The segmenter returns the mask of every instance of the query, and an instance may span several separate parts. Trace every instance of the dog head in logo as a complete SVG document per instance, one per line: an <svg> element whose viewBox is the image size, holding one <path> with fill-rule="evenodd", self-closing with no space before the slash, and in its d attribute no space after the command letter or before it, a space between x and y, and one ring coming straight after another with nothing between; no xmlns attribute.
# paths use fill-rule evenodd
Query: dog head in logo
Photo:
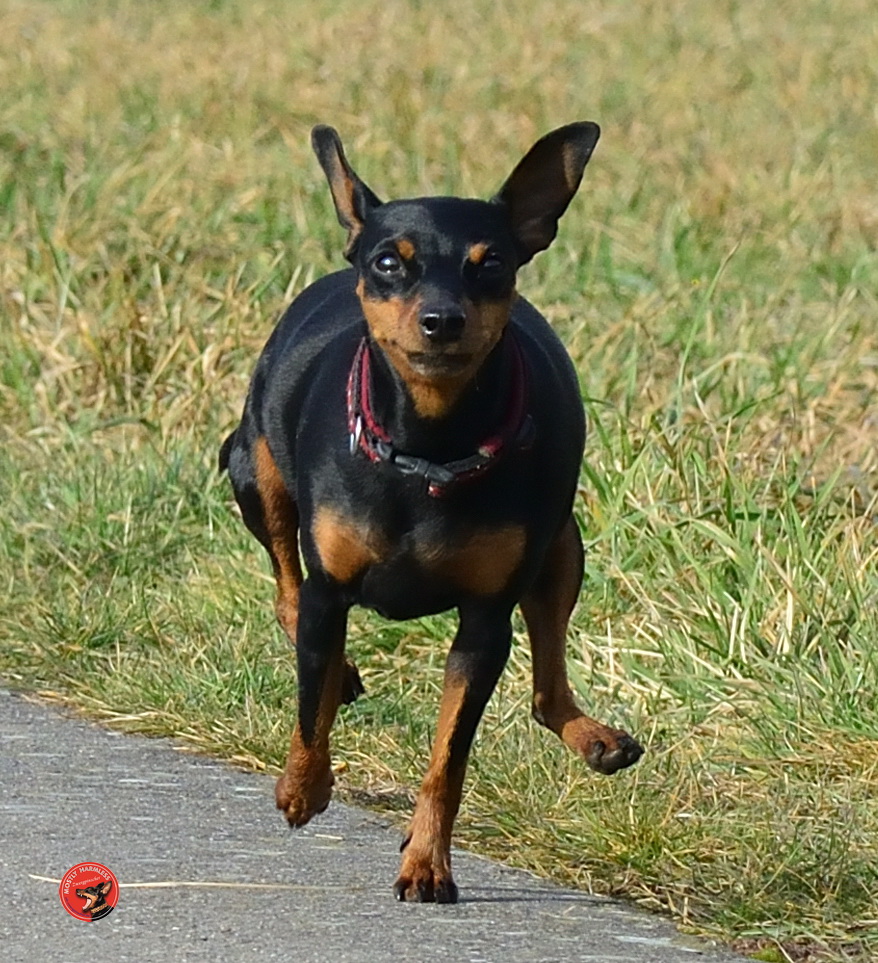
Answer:
<svg viewBox="0 0 878 963"><path fill-rule="evenodd" d="M106 881L99 884L76 889L76 895L86 901L81 912L91 915L93 920L112 911L113 906L107 902L107 897L112 890L112 882Z"/></svg>

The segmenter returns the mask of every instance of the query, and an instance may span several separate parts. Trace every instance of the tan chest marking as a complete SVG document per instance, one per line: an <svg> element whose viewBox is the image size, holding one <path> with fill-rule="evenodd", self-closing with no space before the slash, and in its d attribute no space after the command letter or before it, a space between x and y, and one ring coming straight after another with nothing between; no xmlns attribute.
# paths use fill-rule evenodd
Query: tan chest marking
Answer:
<svg viewBox="0 0 878 963"><path fill-rule="evenodd" d="M319 508L316 513L312 528L315 544L324 570L338 582L345 584L353 580L367 567L380 561L387 554L387 546L383 537L362 524L354 521L331 508Z"/></svg>
<svg viewBox="0 0 878 963"><path fill-rule="evenodd" d="M482 596L491 596L503 591L517 571L523 559L526 543L526 533L521 525L508 525L497 528L477 530L459 545L448 547L430 547L419 554L419 561L430 572L469 593Z"/></svg>

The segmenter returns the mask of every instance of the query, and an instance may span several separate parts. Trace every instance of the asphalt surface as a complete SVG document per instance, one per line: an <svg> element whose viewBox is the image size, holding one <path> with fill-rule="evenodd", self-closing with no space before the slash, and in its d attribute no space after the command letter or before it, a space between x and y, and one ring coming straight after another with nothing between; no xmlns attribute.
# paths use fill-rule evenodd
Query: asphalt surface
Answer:
<svg viewBox="0 0 878 963"><path fill-rule="evenodd" d="M444 959L456 963L573 963L732 963L743 958L680 935L669 922L619 903L572 892L473 855L455 851L455 876L462 898L456 906L399 904L390 892L398 864L399 833L376 816L335 802L306 828L291 832L274 808L273 779L183 752L173 742L120 734L0 689L0 877L2 884L0 951L4 961L38 963L112 961L295 961L299 963L382 963ZM68 869L83 861L98 861L113 871L121 885L118 907L104 919L84 923L67 914L59 901L58 882Z"/></svg>

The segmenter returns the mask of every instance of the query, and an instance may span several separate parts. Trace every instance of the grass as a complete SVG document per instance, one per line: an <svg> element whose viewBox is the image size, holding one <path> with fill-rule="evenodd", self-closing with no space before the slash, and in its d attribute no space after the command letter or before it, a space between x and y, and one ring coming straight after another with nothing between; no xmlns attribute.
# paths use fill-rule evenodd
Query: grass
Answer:
<svg viewBox="0 0 878 963"><path fill-rule="evenodd" d="M551 317L579 366L592 430L577 511L589 551L588 574L569 640L574 686L599 716L629 727L649 743L649 753L633 771L607 781L591 775L530 720L527 646L518 643L478 737L458 829L462 843L577 886L624 895L768 960L870 960L878 953L878 206L874 185L878 83L870 3L642 2L418 2L285 4L279 0L135 4L122 0L14 0L3 7L0 48L0 452L0 673L15 685L52 694L124 728L185 737L199 748L263 769L282 764L296 690L291 655L272 622L270 569L234 514L226 481L214 473L216 446L239 412L255 357L282 305L314 277L340 264L341 235L306 135L315 121L336 124L360 173L381 196L458 192L488 196L538 134L577 117L599 120L605 134L555 245L522 273L521 289ZM370 696L342 712L334 737L341 795L405 817L426 761L451 623L443 617L398 625L357 616L350 640Z"/></svg>

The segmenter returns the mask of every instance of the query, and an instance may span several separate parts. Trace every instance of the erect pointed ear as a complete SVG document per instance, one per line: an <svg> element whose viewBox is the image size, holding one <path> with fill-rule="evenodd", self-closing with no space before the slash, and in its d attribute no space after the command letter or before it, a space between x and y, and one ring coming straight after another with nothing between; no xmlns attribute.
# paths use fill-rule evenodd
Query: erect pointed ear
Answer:
<svg viewBox="0 0 878 963"><path fill-rule="evenodd" d="M347 162L339 136L333 127L318 125L313 128L311 135L312 147L328 180L339 222L349 232L344 252L347 258L351 259L357 239L362 230L367 215L372 208L379 206L381 202L371 190L360 179Z"/></svg>
<svg viewBox="0 0 878 963"><path fill-rule="evenodd" d="M530 260L535 254L549 246L556 236L558 222L578 189L585 167L600 136L600 128L593 122L579 122L559 128L537 141L515 168L493 201L504 204L510 212L513 230L519 255L519 266Z"/></svg>

